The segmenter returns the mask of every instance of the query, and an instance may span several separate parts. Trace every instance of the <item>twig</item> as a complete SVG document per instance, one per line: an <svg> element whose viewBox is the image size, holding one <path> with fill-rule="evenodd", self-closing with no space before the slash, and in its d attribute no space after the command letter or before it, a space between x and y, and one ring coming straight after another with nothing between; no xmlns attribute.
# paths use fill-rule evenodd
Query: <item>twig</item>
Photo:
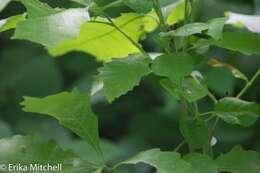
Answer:
<svg viewBox="0 0 260 173"><path fill-rule="evenodd" d="M238 98L242 97L245 93L251 86L253 84L260 74L260 68L255 74L250 81L247 82L245 86L236 97L237 98Z"/></svg>
<svg viewBox="0 0 260 173"><path fill-rule="evenodd" d="M186 141L184 140L173 150L176 152L183 146L185 145Z"/></svg>

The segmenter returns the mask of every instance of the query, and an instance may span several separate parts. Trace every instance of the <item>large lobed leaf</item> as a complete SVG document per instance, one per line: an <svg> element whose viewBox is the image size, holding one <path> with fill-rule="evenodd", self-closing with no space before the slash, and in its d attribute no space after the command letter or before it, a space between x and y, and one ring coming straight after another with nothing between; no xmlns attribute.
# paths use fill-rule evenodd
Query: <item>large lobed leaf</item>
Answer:
<svg viewBox="0 0 260 173"><path fill-rule="evenodd" d="M191 164L193 170L192 171L188 171L185 173L217 173L218 168L216 163L213 159L206 155L195 153L190 153L192 154L185 155L183 158L185 161Z"/></svg>
<svg viewBox="0 0 260 173"><path fill-rule="evenodd" d="M143 151L129 159L118 164L117 166L121 166L125 164L133 164L144 163L156 168L157 172L160 173L217 173L217 168L216 164L210 157L203 155L194 153L192 154L187 155L182 158L180 154L176 152L172 151L161 151L158 149L150 149L152 150Z"/></svg>
<svg viewBox="0 0 260 173"><path fill-rule="evenodd" d="M86 23L81 27L80 33L77 39L73 40L69 40L62 43L58 46L54 48L49 49L50 54L54 56L58 56L73 51L80 51L88 53L94 56L103 61L111 61L112 58L121 58L126 57L131 54L139 53L139 49L134 45L121 33L117 30L110 23L103 19L99 19L99 20ZM134 13L125 13L112 21L120 28L130 37L137 42L145 33L153 30L157 25L152 17L144 17L141 15Z"/></svg>
<svg viewBox="0 0 260 173"><path fill-rule="evenodd" d="M26 7L28 16L29 18L42 17L47 16L58 13L59 12L61 11L57 9L54 9L47 4L45 3L43 3L38 0L21 0L21 1L24 5Z"/></svg>
<svg viewBox="0 0 260 173"><path fill-rule="evenodd" d="M149 59L140 55L141 56L135 55L137 56L131 56L125 59L123 59L113 60L112 62L104 64L104 67L100 68L100 73L99 75L103 81L104 85L105 94L110 103L111 102L116 98L126 93L131 90L136 86L138 85L143 76L144 76L150 73L149 63Z"/></svg>
<svg viewBox="0 0 260 173"><path fill-rule="evenodd" d="M43 14L45 16L30 18L22 22L18 23L15 31L14 38L17 39L24 39L32 41L43 45L47 47L54 47L64 41L68 39L75 39L80 31L80 26L84 23L89 20L89 14L83 9L70 9L59 13L47 15ZM39 13L30 12L35 15Z"/></svg>
<svg viewBox="0 0 260 173"><path fill-rule="evenodd" d="M217 159L216 161L220 172L221 171L236 173L259 173L260 171L260 154L254 151L249 151L243 150L241 146L236 146L228 153L220 155Z"/></svg>
<svg viewBox="0 0 260 173"><path fill-rule="evenodd" d="M259 116L260 118L260 107L257 103L251 102L249 102L235 98L229 97L228 97L221 99L215 106L214 111L216 114L218 116L226 122L232 124L236 124L241 125L246 127L252 125L256 121Z"/></svg>
<svg viewBox="0 0 260 173"><path fill-rule="evenodd" d="M158 149L150 149L152 150L145 151L140 153L133 157L128 160L124 161L125 162L120 163L120 165L125 164L132 164L143 163L147 164L156 168L158 172L163 173L187 173L187 171L191 168L190 165L183 160L182 161L180 154L175 152L166 152L161 151Z"/></svg>
<svg viewBox="0 0 260 173"><path fill-rule="evenodd" d="M24 111L37 113L49 115L59 120L60 124L68 128L78 135L92 146L98 154L102 155L102 151L101 151L99 143L98 130L98 123L97 118L91 110L91 106L90 99L88 94L80 94L76 89L71 92L64 92L54 95L43 98L38 98L24 97L24 101L20 104L24 106L23 109Z"/></svg>

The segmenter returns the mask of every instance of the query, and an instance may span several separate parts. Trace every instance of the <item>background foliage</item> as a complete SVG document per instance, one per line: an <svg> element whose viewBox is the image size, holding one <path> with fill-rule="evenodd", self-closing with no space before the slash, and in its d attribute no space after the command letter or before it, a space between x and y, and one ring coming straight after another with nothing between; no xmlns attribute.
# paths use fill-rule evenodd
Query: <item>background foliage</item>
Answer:
<svg viewBox="0 0 260 173"><path fill-rule="evenodd" d="M58 93L65 90L71 90L76 87L83 93L89 90L98 73L96 69L102 67L102 63L89 55L82 53L72 52L53 59L44 48L38 45L25 41L8 39L13 35L13 31L7 31L0 34L0 138L10 137L16 134L37 134L44 139L56 139L58 144L64 149L72 148L75 153L92 162L99 162L98 157L90 147L69 131L60 126L55 119L45 116L36 116L32 113L24 113L19 104L22 100L22 96L42 97ZM180 115L179 102L156 85L157 77L150 76L141 81L141 85L135 88L135 90L114 101L111 105L105 100L104 93L96 94L92 100L93 110L99 117L99 129L102 140L101 146L105 152L105 156L113 163L144 150L152 148L160 148L167 151L178 145L182 140L181 134L179 130L178 121ZM230 151L235 144L240 144L247 149L252 149L260 152L260 122L258 121L253 126L243 127L236 125L231 125L221 122L216 131L217 144L213 147L217 153ZM212 18L223 16L226 10L247 14L260 14L260 6L257 0L208 0L198 3L195 18L199 21L205 22ZM217 97L236 95L244 83L237 79L225 68L211 68L202 64L207 83L211 90L217 93ZM259 67L260 61L259 56L252 55L248 56L239 53L218 48L213 48L207 55L207 59L215 57L235 66L248 76L252 76ZM147 35L142 43L148 52L160 52L163 48L160 40L153 38L158 32L157 30ZM0 19L22 13L26 10L20 3L13 1L0 13ZM259 80L257 80L243 98L260 103ZM69 8L78 6L78 4L70 1L55 0L46 0L52 7ZM125 6L110 9L109 14L114 17L118 16L123 12L131 12L130 8ZM125 172L149 172L150 168L137 166L126 168ZM200 110L207 111L212 106L209 100L202 100ZM99 4L106 4L109 0L99 0ZM161 3L167 4L173 0L165 0ZM118 96L108 96L109 101ZM145 66L141 73L146 74ZM186 148L182 148L181 152L185 152ZM221 158L219 162L223 162L225 158ZM106 44L100 49L106 49Z"/></svg>

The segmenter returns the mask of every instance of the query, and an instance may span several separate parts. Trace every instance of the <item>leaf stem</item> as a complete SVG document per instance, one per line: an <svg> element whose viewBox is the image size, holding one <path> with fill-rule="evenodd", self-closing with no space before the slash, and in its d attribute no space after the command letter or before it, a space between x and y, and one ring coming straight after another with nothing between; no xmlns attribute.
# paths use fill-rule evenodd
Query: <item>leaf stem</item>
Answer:
<svg viewBox="0 0 260 173"><path fill-rule="evenodd" d="M183 146L185 145L186 141L184 140L173 150L176 152Z"/></svg>
<svg viewBox="0 0 260 173"><path fill-rule="evenodd" d="M245 86L236 97L237 98L238 98L242 97L245 93L251 86L252 84L253 86L253 84L260 74L260 68L255 74L250 81L247 82Z"/></svg>
<svg viewBox="0 0 260 173"><path fill-rule="evenodd" d="M161 26L163 32L167 32L168 30L168 28L163 16L163 15L159 1L160 0L153 0L153 8L154 8L156 13L158 17L160 22L160 26ZM171 52L170 44L168 43L165 48L165 50L168 54L169 53Z"/></svg>
<svg viewBox="0 0 260 173"><path fill-rule="evenodd" d="M220 117L216 117L212 127L209 133L209 141L210 143L213 136L218 124L220 120Z"/></svg>
<svg viewBox="0 0 260 173"><path fill-rule="evenodd" d="M215 103L219 102L218 101L216 97L213 95L215 94L213 94L209 91L208 90L208 95L211 100Z"/></svg>

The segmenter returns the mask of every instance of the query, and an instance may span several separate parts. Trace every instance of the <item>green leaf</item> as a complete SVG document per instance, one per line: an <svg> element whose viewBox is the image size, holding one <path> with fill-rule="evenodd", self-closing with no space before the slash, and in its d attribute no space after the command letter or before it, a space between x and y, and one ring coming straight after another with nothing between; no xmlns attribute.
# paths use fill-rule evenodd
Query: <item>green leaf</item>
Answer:
<svg viewBox="0 0 260 173"><path fill-rule="evenodd" d="M187 53L173 53L171 54L165 54L158 57L153 61L152 66L152 71L157 75L167 77L169 78L178 84L179 84L182 79L186 76L190 75L192 71L194 66L194 62L192 57Z"/></svg>
<svg viewBox="0 0 260 173"><path fill-rule="evenodd" d="M190 23L192 24L187 24L181 27L180 26L177 30L166 32L168 33L161 33L160 35L163 37L184 37L189 36L195 34L201 33L209 28L208 24L202 23Z"/></svg>
<svg viewBox="0 0 260 173"><path fill-rule="evenodd" d="M92 2L94 0L71 0L75 2L76 2L85 6L89 6Z"/></svg>
<svg viewBox="0 0 260 173"><path fill-rule="evenodd" d="M102 151L101 151L99 143L98 130L98 125L97 118L94 114L91 109L91 105L89 95L85 94L81 94L76 90L70 92L64 92L54 95L43 98L42 99L38 98L24 97L24 101L20 104L24 106L23 109L24 111L37 113L49 115L59 120L60 124L68 128L78 135L87 142L94 148L97 153L101 155Z"/></svg>
<svg viewBox="0 0 260 173"><path fill-rule="evenodd" d="M191 164L194 171L198 171L198 173L218 173L218 169L217 165L214 160L212 160L209 156L200 154L198 153L192 153L194 154L189 154L184 156L183 159L187 162ZM187 172L187 173L191 173L191 172ZM194 172L192 172L192 173L196 173Z"/></svg>
<svg viewBox="0 0 260 173"><path fill-rule="evenodd" d="M12 1L10 0L1 0L0 5L0 12Z"/></svg>
<svg viewBox="0 0 260 173"><path fill-rule="evenodd" d="M103 169L104 168L100 168L98 169L91 173L102 173Z"/></svg>
<svg viewBox="0 0 260 173"><path fill-rule="evenodd" d="M129 57L124 59L120 59L114 60L112 62L104 64L104 67L100 68L100 73L99 75L103 81L104 85L105 94L107 98L110 102L131 90L136 86L138 85L143 76L144 76L150 73L149 63L148 59L142 56L131 56Z"/></svg>
<svg viewBox="0 0 260 173"><path fill-rule="evenodd" d="M166 91L177 99L180 100L182 96L183 97L190 102L196 101L206 96L207 96L208 92L206 85L202 84L200 81L195 78L190 77L186 77L182 82L181 87L180 85L175 83L168 79L163 79L159 82Z"/></svg>
<svg viewBox="0 0 260 173"><path fill-rule="evenodd" d="M75 39L80 31L80 26L88 20L89 20L89 16L88 12L84 9L70 9L62 12L47 16L32 18L30 18L22 22L18 23L15 32L14 39L24 39L39 43L47 47L55 47L60 43L66 40L71 39Z"/></svg>
<svg viewBox="0 0 260 173"><path fill-rule="evenodd" d="M17 23L21 22L21 21L25 20L25 16L24 14L20 14L20 15L13 16L6 19L0 20L0 32L6 31L12 29L16 27Z"/></svg>
<svg viewBox="0 0 260 173"><path fill-rule="evenodd" d="M100 60L105 61L111 61L112 58L119 58L126 57L131 54L139 53L139 49L134 45L121 33L112 26L108 22L103 19L99 19L98 21L94 21L84 24L81 28L80 34L77 39L73 40L69 40L62 43L58 46L48 50L54 56L59 56L72 51L80 51L88 53L96 57ZM157 25L156 21L151 17L144 17L141 15L134 13L126 13L115 19L114 18L114 23L119 27L135 41L137 42L145 33L153 30Z"/></svg>
<svg viewBox="0 0 260 173"><path fill-rule="evenodd" d="M211 43L216 46L234 51L236 51L247 55L260 54L260 35L248 32L224 32L223 35L223 39L219 40L212 40L212 42Z"/></svg>
<svg viewBox="0 0 260 173"><path fill-rule="evenodd" d="M123 0L124 3L128 6L135 11L139 13L147 13L151 11L153 5L151 0L140 0L142 1L138 0Z"/></svg>
<svg viewBox="0 0 260 173"><path fill-rule="evenodd" d="M260 107L257 103L244 101L239 99L230 97L228 97L221 99L215 106L214 111L216 114L218 116L226 122L232 124L236 124L247 127L255 123L255 122L260 115Z"/></svg>
<svg viewBox="0 0 260 173"><path fill-rule="evenodd" d="M220 172L221 171L236 173L259 173L260 171L260 154L254 151L247 151L243 150L241 146L236 146L228 153L220 155L216 161Z"/></svg>
<svg viewBox="0 0 260 173"><path fill-rule="evenodd" d="M209 65L213 67L224 67L228 69L233 75L236 78L244 80L248 82L248 79L243 73L233 66L229 64L218 61L217 59L211 58L208 62Z"/></svg>
<svg viewBox="0 0 260 173"><path fill-rule="evenodd" d="M119 165L128 164L133 164L144 163L154 167L157 169L157 172L164 173L185 173L190 169L190 165L181 159L180 154L173 152L160 151L159 149L153 149L146 151L142 152L131 158L125 161L120 163Z"/></svg>
<svg viewBox="0 0 260 173"><path fill-rule="evenodd" d="M70 150L65 151L60 147L52 140L46 142L41 140L36 136L22 136L18 135L11 138L5 138L0 140L0 164L16 164L20 163L22 165L38 164L45 165L49 164L52 165L62 164L62 172L77 172L82 171L93 170L93 165L87 164L89 163L84 162L76 155ZM32 170L28 172L36 172ZM53 171L56 172L61 172L59 171Z"/></svg>
<svg viewBox="0 0 260 173"><path fill-rule="evenodd" d="M209 21L208 22L208 29L207 34L216 40L222 39L223 37L223 29L225 25L225 23L227 20L227 18L217 18L213 19Z"/></svg>
<svg viewBox="0 0 260 173"><path fill-rule="evenodd" d="M168 16L166 21L168 25L173 25L179 22L180 21L182 21L185 17L185 1L183 0L181 0L167 7L163 8L163 11L168 11L168 7L171 11L170 14Z"/></svg>
<svg viewBox="0 0 260 173"><path fill-rule="evenodd" d="M25 6L27 10L27 13L29 18L41 17L48 16L54 14L55 14L61 10L54 9L47 4L45 3L43 3L38 0L21 0L21 1Z"/></svg>
<svg viewBox="0 0 260 173"><path fill-rule="evenodd" d="M196 119L181 119L180 124L180 130L185 139L193 149L198 149L207 148L209 143L208 130L207 124L204 120Z"/></svg>

